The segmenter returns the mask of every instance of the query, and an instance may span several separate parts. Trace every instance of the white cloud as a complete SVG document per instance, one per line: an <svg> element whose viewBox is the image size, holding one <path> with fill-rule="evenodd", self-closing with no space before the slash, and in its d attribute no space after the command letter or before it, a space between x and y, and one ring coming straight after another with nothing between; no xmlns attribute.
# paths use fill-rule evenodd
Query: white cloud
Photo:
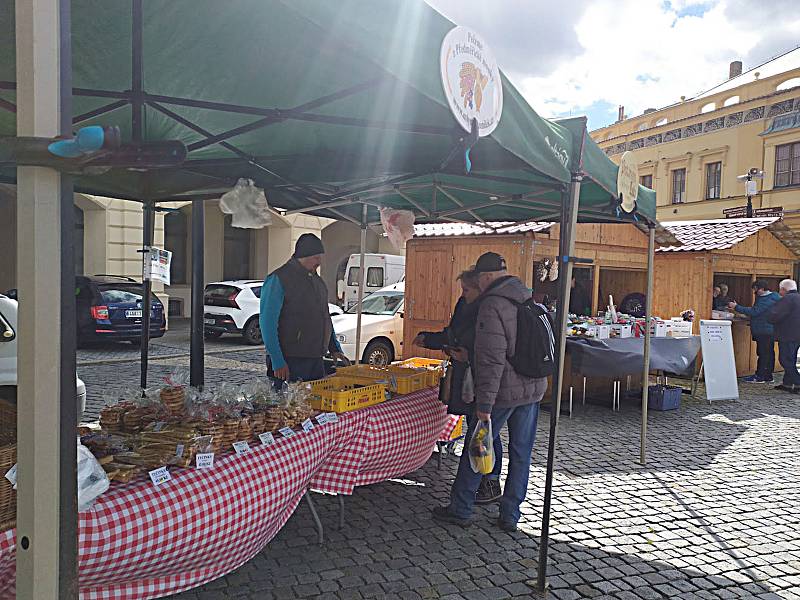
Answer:
<svg viewBox="0 0 800 600"><path fill-rule="evenodd" d="M528 7L542 3L508 1L492 3L504 20L514 22L504 31L500 23L494 23L485 31L475 17L475 3L446 0L427 0L453 20L477 29L497 51L501 66L535 109L545 117L592 112L590 125L596 127L614 121L618 104L624 105L629 116L641 114L646 107L659 108L679 101L681 95L689 97L725 81L730 61L742 59L746 70L800 43L800 16L795 7L795 0L670 0L591 0L544 4L561 8L539 20ZM538 45L536 54L530 52L531 40L547 39L548 46ZM513 39L521 31L527 31L527 39ZM563 37L554 39L550 31L558 31ZM597 105L604 106L605 114L597 114Z"/></svg>

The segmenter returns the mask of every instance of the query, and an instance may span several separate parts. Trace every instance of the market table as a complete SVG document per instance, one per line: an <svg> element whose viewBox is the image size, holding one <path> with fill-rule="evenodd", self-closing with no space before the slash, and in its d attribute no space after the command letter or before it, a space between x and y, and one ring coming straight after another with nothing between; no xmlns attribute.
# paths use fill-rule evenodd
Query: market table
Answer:
<svg viewBox="0 0 800 600"><path fill-rule="evenodd" d="M260 552L287 521L309 488L318 488L340 493L351 493L355 486L378 482L413 471L425 463L446 421L446 410L434 388L397 398L379 405L340 415L338 420L284 439L278 434L273 445L252 445L251 451L243 455L227 454L218 456L212 469L171 469L172 480L157 487L142 477L126 485L114 484L89 510L79 513L79 586L82 599L139 599L159 597L196 587L231 572ZM15 597L15 529L0 533L0 598Z"/></svg>
<svg viewBox="0 0 800 600"><path fill-rule="evenodd" d="M644 367L644 338L613 338L601 340L577 338L572 337L567 339L566 351L570 354L573 372L584 376L615 377L627 375L641 374ZM700 349L700 336L688 337L651 337L650 371L662 371L666 373L683 374L690 371Z"/></svg>

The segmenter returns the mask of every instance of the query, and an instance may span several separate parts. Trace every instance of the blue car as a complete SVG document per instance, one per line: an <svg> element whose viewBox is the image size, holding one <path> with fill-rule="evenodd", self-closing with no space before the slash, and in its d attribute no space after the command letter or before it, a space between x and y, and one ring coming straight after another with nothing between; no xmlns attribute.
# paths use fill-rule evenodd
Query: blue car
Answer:
<svg viewBox="0 0 800 600"><path fill-rule="evenodd" d="M140 343L142 332L142 317L143 285L132 278L108 275L76 276L76 292L77 334L79 344L103 341L129 341L133 343ZM151 293L150 338L157 338L165 335L166 323L163 303Z"/></svg>

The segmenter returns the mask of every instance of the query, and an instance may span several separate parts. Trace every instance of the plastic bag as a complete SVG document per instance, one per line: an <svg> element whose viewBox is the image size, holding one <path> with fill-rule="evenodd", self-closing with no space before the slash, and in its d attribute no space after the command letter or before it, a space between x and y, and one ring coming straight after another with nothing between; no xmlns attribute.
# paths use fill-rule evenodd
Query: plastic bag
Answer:
<svg viewBox="0 0 800 600"><path fill-rule="evenodd" d="M253 181L249 179L239 179L235 187L226 193L220 198L219 204L221 212L233 215L231 225L238 228L259 229L272 224L272 218L267 200L263 191L255 186Z"/></svg>
<svg viewBox="0 0 800 600"><path fill-rule="evenodd" d="M462 386L462 402L466 404L473 404L475 397L474 382L472 374L472 369L468 366L467 366Z"/></svg>
<svg viewBox="0 0 800 600"><path fill-rule="evenodd" d="M109 488L110 484L109 480L103 468L90 451L78 439L77 446L77 489L78 511L84 511L89 509L97 498L101 495Z"/></svg>
<svg viewBox="0 0 800 600"><path fill-rule="evenodd" d="M470 464L474 472L485 475L491 473L494 467L495 459L491 421L479 421L471 437L468 450L469 454Z"/></svg>
<svg viewBox="0 0 800 600"><path fill-rule="evenodd" d="M415 216L413 212L406 210L400 210L388 208L380 208L380 215L381 223L388 238L394 247L399 250L404 249L407 241L413 237L414 233L414 228Z"/></svg>

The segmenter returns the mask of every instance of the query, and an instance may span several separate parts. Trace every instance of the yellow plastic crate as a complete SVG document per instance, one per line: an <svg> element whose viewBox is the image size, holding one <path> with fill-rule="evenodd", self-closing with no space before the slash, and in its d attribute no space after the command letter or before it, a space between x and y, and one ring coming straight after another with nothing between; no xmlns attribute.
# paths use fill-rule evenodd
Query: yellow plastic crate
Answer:
<svg viewBox="0 0 800 600"><path fill-rule="evenodd" d="M444 361L442 360L418 357L416 357L393 363L393 365L408 369L412 369L419 372L424 372L426 375L428 387L439 385L439 381L444 374Z"/></svg>
<svg viewBox="0 0 800 600"><path fill-rule="evenodd" d="M318 410L340 413L351 411L378 404L386 400L386 385L363 377L334 376L327 378L310 382L312 391L311 406Z"/></svg>
<svg viewBox="0 0 800 600"><path fill-rule="evenodd" d="M384 367L379 367L367 365L352 365L337 369L337 375L341 374L347 377L355 377L371 379L375 381L386 382L390 390L399 394L408 394L430 386L428 374L424 371L418 371L393 365Z"/></svg>

